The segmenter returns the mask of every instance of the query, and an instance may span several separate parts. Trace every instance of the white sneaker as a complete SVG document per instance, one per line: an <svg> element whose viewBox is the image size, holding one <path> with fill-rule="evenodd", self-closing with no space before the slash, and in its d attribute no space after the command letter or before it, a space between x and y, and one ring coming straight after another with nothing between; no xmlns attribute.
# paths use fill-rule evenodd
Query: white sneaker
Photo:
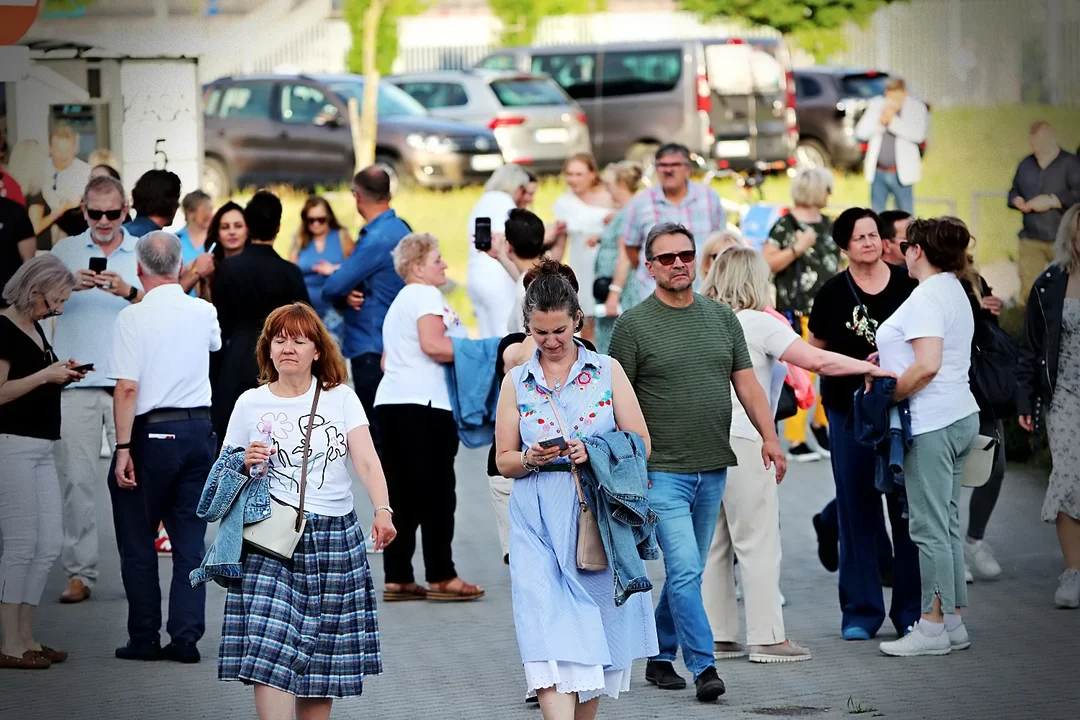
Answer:
<svg viewBox="0 0 1080 720"><path fill-rule="evenodd" d="M1080 570L1072 569L1067 569L1060 577L1058 589L1055 594L1055 603L1059 608L1072 609L1080 607Z"/></svg>
<svg viewBox="0 0 1080 720"><path fill-rule="evenodd" d="M780 603L782 607L785 607L787 603L786 598L782 592L780 592Z"/></svg>
<svg viewBox="0 0 1080 720"><path fill-rule="evenodd" d="M969 648L971 644L969 636L964 622L954 630L946 633L948 637L952 650L964 650Z"/></svg>
<svg viewBox="0 0 1080 720"><path fill-rule="evenodd" d="M1001 574L1002 570L999 564L994 557L989 546L984 540L970 541L965 539L963 543L964 556L967 568L972 568L980 580L991 580L996 578Z"/></svg>
<svg viewBox="0 0 1080 720"><path fill-rule="evenodd" d="M924 633L920 623L916 623L903 638L893 641L887 641L880 643L879 648L884 654L896 657L910 657L928 655L945 655L951 653L952 647L948 633L944 632L937 636L931 636Z"/></svg>
<svg viewBox="0 0 1080 720"><path fill-rule="evenodd" d="M970 584L974 583L974 577L971 571L967 568L965 562L965 580L966 584Z"/></svg>

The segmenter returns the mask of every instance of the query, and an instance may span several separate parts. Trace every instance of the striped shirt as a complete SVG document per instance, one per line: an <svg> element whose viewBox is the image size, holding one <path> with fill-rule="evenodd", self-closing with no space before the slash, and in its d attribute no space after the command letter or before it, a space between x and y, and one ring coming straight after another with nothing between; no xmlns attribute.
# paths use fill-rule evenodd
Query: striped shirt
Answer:
<svg viewBox="0 0 1080 720"><path fill-rule="evenodd" d="M713 471L736 465L737 461L729 442L732 408L731 374L753 367L741 325L729 306L695 294L693 303L687 308L669 307L653 295L618 318L611 339L610 355L621 363L637 395L652 439L652 454L648 464L650 472L693 473Z"/></svg>

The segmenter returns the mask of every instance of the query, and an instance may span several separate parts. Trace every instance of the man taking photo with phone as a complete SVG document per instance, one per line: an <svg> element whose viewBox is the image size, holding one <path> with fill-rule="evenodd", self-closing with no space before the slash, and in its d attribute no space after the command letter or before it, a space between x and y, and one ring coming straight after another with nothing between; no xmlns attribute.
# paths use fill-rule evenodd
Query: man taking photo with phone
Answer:
<svg viewBox="0 0 1080 720"><path fill-rule="evenodd" d="M81 383L67 386L61 397L61 438L56 447L56 462L62 490L64 539L61 561L68 583L59 600L63 603L77 603L89 598L98 576L98 546L97 511L94 500L97 487L107 475L107 461L101 457L102 433L104 427L110 447L115 441L112 397L115 381L107 377L115 321L121 310L142 299L142 287L137 275L135 253L137 239L121 227L129 210L122 184L110 176L93 177L85 188L81 209L89 227L84 233L62 239L52 250L76 276L76 285L63 314L56 319L53 344L58 357L75 357L94 366Z"/></svg>

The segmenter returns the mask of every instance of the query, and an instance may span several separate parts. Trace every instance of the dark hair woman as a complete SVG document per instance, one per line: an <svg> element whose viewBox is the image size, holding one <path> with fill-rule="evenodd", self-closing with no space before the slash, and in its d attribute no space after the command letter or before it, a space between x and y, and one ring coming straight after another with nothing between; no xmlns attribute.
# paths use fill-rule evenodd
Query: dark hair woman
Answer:
<svg viewBox="0 0 1080 720"><path fill-rule="evenodd" d="M223 205L214 213L207 230L204 249L212 254L215 268L219 268L224 260L239 254L244 250L248 243L248 232L243 207L234 202L230 201ZM200 279L199 288L199 296L212 303L214 274Z"/></svg>
<svg viewBox="0 0 1080 720"><path fill-rule="evenodd" d="M312 305L337 342L341 344L344 319L340 311L336 310L331 303L322 299L322 290L327 278L335 272L352 252L353 243L338 221L329 203L322 196L311 196L306 201L301 211L301 226L295 237L290 260L301 268Z"/></svg>

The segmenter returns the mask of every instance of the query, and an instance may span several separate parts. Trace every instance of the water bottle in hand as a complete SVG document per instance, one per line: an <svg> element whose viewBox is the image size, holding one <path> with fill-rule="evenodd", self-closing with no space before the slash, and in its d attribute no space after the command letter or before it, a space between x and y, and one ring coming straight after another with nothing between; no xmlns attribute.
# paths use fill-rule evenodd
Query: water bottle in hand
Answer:
<svg viewBox="0 0 1080 720"><path fill-rule="evenodd" d="M260 441L269 449L273 447L273 430L271 421L265 421L262 425ZM249 472L249 476L253 479L258 479L264 477L268 470L269 460L252 465Z"/></svg>

